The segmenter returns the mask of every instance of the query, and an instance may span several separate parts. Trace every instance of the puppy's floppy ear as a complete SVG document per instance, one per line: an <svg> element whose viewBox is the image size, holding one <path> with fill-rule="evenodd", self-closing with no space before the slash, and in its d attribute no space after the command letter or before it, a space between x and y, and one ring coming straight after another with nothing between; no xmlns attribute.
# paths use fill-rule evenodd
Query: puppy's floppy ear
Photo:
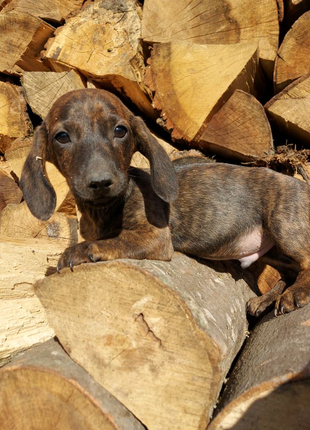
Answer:
<svg viewBox="0 0 310 430"><path fill-rule="evenodd" d="M53 214L56 204L56 194L51 184L46 175L45 165L46 157L47 131L44 123L36 129L32 147L27 157L22 171L20 183L24 198L32 214L39 219L46 220Z"/></svg>
<svg viewBox="0 0 310 430"><path fill-rule="evenodd" d="M162 147L152 135L141 118L137 117L133 117L132 122L132 126L136 143L136 149L150 161L151 175L151 180L152 186L156 194L163 200L168 203L173 201L177 198L178 190L178 180L172 163L164 149Z"/></svg>

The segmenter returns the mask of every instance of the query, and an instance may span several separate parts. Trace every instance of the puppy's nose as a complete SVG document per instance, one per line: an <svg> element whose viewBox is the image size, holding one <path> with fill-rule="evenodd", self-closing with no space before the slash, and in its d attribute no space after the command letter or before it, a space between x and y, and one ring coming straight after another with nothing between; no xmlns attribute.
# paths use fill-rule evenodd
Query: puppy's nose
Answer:
<svg viewBox="0 0 310 430"><path fill-rule="evenodd" d="M112 177L108 175L104 175L106 176L99 177L95 177L89 178L87 185L89 188L95 191L108 191L111 186L113 183Z"/></svg>

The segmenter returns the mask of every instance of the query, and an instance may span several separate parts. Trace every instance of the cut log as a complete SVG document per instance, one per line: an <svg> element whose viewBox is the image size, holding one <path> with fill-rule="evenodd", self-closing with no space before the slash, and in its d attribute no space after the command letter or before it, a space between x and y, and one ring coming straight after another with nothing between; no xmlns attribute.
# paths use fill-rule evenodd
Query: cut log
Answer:
<svg viewBox="0 0 310 430"><path fill-rule="evenodd" d="M114 2L89 2L80 13L69 19L65 25L56 31L56 37L48 42L44 58L48 60L52 67L65 65L63 66L76 69L89 78L116 89L131 99L141 111L153 116L154 114L150 103L146 95L141 89L138 83L142 81L144 70L144 61L140 44L141 28L140 10L135 0L118 0Z"/></svg>
<svg viewBox="0 0 310 430"><path fill-rule="evenodd" d="M83 265L75 268L73 273L66 269L37 283L35 290L47 313L48 319L62 345L72 358L83 367L100 383L121 401L149 430L170 429L204 429L213 409L224 378L246 335L247 327L245 303L253 293L242 279L237 282L228 274L220 273L181 254L175 253L171 262L127 260ZM217 266L222 273L225 267L217 262Z"/></svg>
<svg viewBox="0 0 310 430"><path fill-rule="evenodd" d="M0 43L0 72L10 74L17 75L21 74L23 70L38 71L47 71L49 69L40 58L40 53L49 37L53 36L54 28L50 25L37 18L26 13L17 12L0 13L0 32L1 36Z"/></svg>
<svg viewBox="0 0 310 430"><path fill-rule="evenodd" d="M0 82L0 152L4 154L14 140L19 137L23 137L29 135L32 127L30 120L28 116L26 103L23 96L23 92L21 88L8 82ZM0 20L1 22L1 15Z"/></svg>
<svg viewBox="0 0 310 430"><path fill-rule="evenodd" d="M68 217L62 213L56 213L47 221L41 221L34 217L30 212L25 202L18 204L10 204L0 213L0 236L4 236L12 238L33 238L54 239L56 242L59 238L63 244L68 247L77 243L78 237L77 231L78 227L76 219Z"/></svg>
<svg viewBox="0 0 310 430"><path fill-rule="evenodd" d="M240 358L229 380L221 402L219 406L219 413L210 425L207 430L224 430L228 429L241 430L259 430L263 429L274 430L290 430L294 429L303 430L309 430L309 411L310 373L309 362L310 340L310 305L304 308L277 318L272 315L266 316L254 330L250 337Z"/></svg>
<svg viewBox="0 0 310 430"><path fill-rule="evenodd" d="M7 170L0 168L0 213L8 204L16 204L21 202L22 198L22 193L18 186L14 180L7 172Z"/></svg>
<svg viewBox="0 0 310 430"><path fill-rule="evenodd" d="M45 117L55 101L62 95L72 90L85 88L85 85L80 75L77 72L73 71L59 73L53 72L24 72L22 79L22 84L25 91L26 100L31 107L32 111L44 119Z"/></svg>
<svg viewBox="0 0 310 430"><path fill-rule="evenodd" d="M268 116L275 131L279 137L284 143L289 138L291 142L304 144L308 146L310 141L310 119L309 115L310 103L310 73L293 82L282 91L270 100L265 106Z"/></svg>
<svg viewBox="0 0 310 430"><path fill-rule="evenodd" d="M153 105L157 109L161 111L161 116L169 130L172 130L172 138L181 139L188 141L199 139L203 132L207 123L229 98L237 88L250 92L254 92L253 82L257 74L258 57L256 44L208 45L200 45L187 42L174 42L172 43L155 44L152 51L150 67L147 71L146 82L155 93Z"/></svg>
<svg viewBox="0 0 310 430"><path fill-rule="evenodd" d="M228 101L224 105L219 112L215 114L211 120L207 125L198 142L198 146L211 152L232 159L237 159L243 161L247 161L263 157L269 154L273 151L273 142L270 125L263 107L254 96L237 89Z"/></svg>
<svg viewBox="0 0 310 430"><path fill-rule="evenodd" d="M55 334L47 323L44 310L33 290L33 284L55 269L58 260L65 247L60 239L56 241L40 239L13 239L1 237L0 242L0 365L10 360L11 356L37 343L47 340Z"/></svg>
<svg viewBox="0 0 310 430"><path fill-rule="evenodd" d="M67 16L69 14L81 8L83 0L41 0L39 3L35 0L2 0L0 3L0 9L2 13L6 13L10 11L14 11L18 12L27 13L33 16L38 17L42 19L59 22L64 20Z"/></svg>
<svg viewBox="0 0 310 430"><path fill-rule="evenodd" d="M265 0L254 3L250 0L217 0L210 2L180 0L177 4L173 2L168 3L163 0L145 0L143 9L142 36L144 40L151 43L158 42L163 43L172 42L177 40L193 42L199 44L232 44L243 42L259 44L260 57L267 73L272 77L273 65L278 45L279 29L277 5L274 0ZM232 60L229 67L233 66Z"/></svg>
<svg viewBox="0 0 310 430"><path fill-rule="evenodd" d="M2 429L13 428L19 429L32 428L38 428L46 430L62 429L71 430L141 430L146 429L127 409L102 387L83 369L70 359L57 342L51 340L28 350L15 358L10 364L0 371L0 425Z"/></svg>
<svg viewBox="0 0 310 430"><path fill-rule="evenodd" d="M310 11L302 15L294 24L285 37L279 49L275 64L274 81L275 89L278 93L294 80L310 72Z"/></svg>

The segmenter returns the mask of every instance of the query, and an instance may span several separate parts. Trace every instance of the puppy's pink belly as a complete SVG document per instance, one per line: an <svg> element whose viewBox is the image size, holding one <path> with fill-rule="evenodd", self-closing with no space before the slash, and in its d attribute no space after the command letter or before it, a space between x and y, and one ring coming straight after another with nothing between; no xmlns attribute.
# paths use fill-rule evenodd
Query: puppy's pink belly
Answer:
<svg viewBox="0 0 310 430"><path fill-rule="evenodd" d="M209 259L228 260L234 259L240 261L242 269L248 267L271 249L275 244L269 236L265 234L262 230L257 229L237 239L231 243L229 245L226 249L221 249L216 255L212 255Z"/></svg>

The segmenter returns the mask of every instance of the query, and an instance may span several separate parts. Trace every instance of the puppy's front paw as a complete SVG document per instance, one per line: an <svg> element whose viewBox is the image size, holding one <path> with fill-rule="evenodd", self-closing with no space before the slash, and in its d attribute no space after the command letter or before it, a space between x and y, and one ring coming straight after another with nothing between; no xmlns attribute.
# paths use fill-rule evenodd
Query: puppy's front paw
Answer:
<svg viewBox="0 0 310 430"><path fill-rule="evenodd" d="M59 259L57 266L57 272L66 267L70 267L71 270L73 270L73 267L84 263L92 261L91 258L91 242L83 242L66 249Z"/></svg>
<svg viewBox="0 0 310 430"><path fill-rule="evenodd" d="M310 289L299 285L293 285L285 291L285 293L280 296L276 302L275 309L276 315L278 315L291 312L297 308L300 308L306 305L310 302Z"/></svg>
<svg viewBox="0 0 310 430"><path fill-rule="evenodd" d="M273 303L275 299L273 298L268 297L265 295L262 296L254 297L250 299L247 303L247 312L251 315L256 317L266 310L267 307Z"/></svg>
<svg viewBox="0 0 310 430"><path fill-rule="evenodd" d="M285 282L281 278L276 284L270 291L266 293L261 296L252 298L248 301L247 306L247 312L254 316L258 316L277 300L277 299L282 293L286 286Z"/></svg>

